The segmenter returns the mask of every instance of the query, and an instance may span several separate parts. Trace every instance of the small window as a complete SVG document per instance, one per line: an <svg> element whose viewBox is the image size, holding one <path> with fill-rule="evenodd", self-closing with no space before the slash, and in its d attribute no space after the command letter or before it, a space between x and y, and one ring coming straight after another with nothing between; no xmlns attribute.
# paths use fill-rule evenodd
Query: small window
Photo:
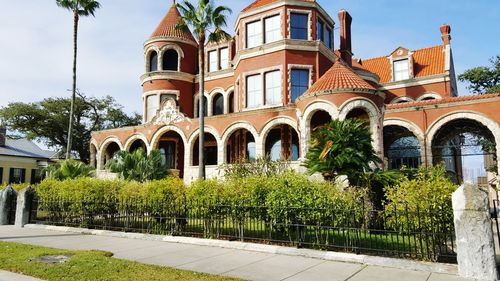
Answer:
<svg viewBox="0 0 500 281"><path fill-rule="evenodd" d="M218 70L218 62L217 51L212 51L208 52L208 57L209 61L208 70L209 72L213 72Z"/></svg>
<svg viewBox="0 0 500 281"><path fill-rule="evenodd" d="M280 104L281 102L281 71L272 71L274 72L269 72L265 74L265 85L266 105L273 105Z"/></svg>
<svg viewBox="0 0 500 281"><path fill-rule="evenodd" d="M223 95L219 94L217 94L213 101L213 109L212 111L214 116L216 115L220 115L224 114L224 100Z"/></svg>
<svg viewBox="0 0 500 281"><path fill-rule="evenodd" d="M309 18L308 14L294 13L292 13L291 16L290 28L291 32L291 39L306 40L308 39L308 18Z"/></svg>
<svg viewBox="0 0 500 281"><path fill-rule="evenodd" d="M409 73L409 63L408 59L406 59L402 60L394 61L393 65L394 71L394 81L397 81L406 80L410 78Z"/></svg>
<svg viewBox="0 0 500 281"><path fill-rule="evenodd" d="M149 71L151 72L158 71L158 55L156 51L152 51L150 55L149 62L150 66Z"/></svg>
<svg viewBox="0 0 500 281"><path fill-rule="evenodd" d="M179 56L178 55L177 51L172 49L169 49L163 53L163 57L162 61L163 65L163 70L170 71L178 71Z"/></svg>
<svg viewBox="0 0 500 281"><path fill-rule="evenodd" d="M231 92L229 95L228 103L229 103L228 111L229 113L233 113L234 111L234 92Z"/></svg>
<svg viewBox="0 0 500 281"><path fill-rule="evenodd" d="M317 40L320 41L324 42L324 23L320 20L318 20L317 23Z"/></svg>
<svg viewBox="0 0 500 281"><path fill-rule="evenodd" d="M224 48L220 49L220 65L221 69L225 69L229 68L229 49L227 48Z"/></svg>
<svg viewBox="0 0 500 281"><path fill-rule="evenodd" d="M333 49L332 42L332 29L328 27L327 26L325 33L325 44L329 49Z"/></svg>
<svg viewBox="0 0 500 281"><path fill-rule="evenodd" d="M280 14L275 16L271 17L265 19L265 43L268 43L280 40L282 39L281 30Z"/></svg>
<svg viewBox="0 0 500 281"><path fill-rule="evenodd" d="M9 184L14 184L25 183L26 169L16 168L12 168L11 167L10 172Z"/></svg>
<svg viewBox="0 0 500 281"><path fill-rule="evenodd" d="M147 114L147 120L148 122L152 120L155 116L159 107L157 97L156 95L149 95L151 96L147 96L146 100Z"/></svg>
<svg viewBox="0 0 500 281"><path fill-rule="evenodd" d="M306 92L309 87L309 70L301 69L293 69L291 72L291 102L295 102L297 98L301 96L302 94Z"/></svg>
<svg viewBox="0 0 500 281"><path fill-rule="evenodd" d="M247 108L253 108L258 107L262 105L262 77L259 73L259 75L255 75L249 76L247 78L247 103L246 101Z"/></svg>
<svg viewBox="0 0 500 281"><path fill-rule="evenodd" d="M258 46L262 44L262 22L260 21L255 21L257 22L248 23L246 27L247 39L247 48L252 48Z"/></svg>
<svg viewBox="0 0 500 281"><path fill-rule="evenodd" d="M40 183L43 179L41 170L39 169L32 169L31 172L31 179L30 183L32 184L36 184Z"/></svg>

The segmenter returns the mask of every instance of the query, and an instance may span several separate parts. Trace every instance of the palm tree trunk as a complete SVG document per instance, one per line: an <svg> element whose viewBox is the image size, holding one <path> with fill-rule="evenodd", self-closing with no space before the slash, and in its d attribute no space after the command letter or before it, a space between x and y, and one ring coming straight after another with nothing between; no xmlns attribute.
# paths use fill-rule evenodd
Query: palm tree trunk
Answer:
<svg viewBox="0 0 500 281"><path fill-rule="evenodd" d="M70 159L71 155L72 147L72 136L74 117L75 106L76 94L76 77L77 55L77 48L78 30L79 14L75 11L74 14L74 32L73 36L74 44L73 70L73 79L72 94L69 124L66 153L66 159Z"/></svg>
<svg viewBox="0 0 500 281"><path fill-rule="evenodd" d="M205 84L204 86L205 70L204 51L204 47L205 37L203 33L200 33L199 38L198 58L199 60L199 96L199 179L202 180L206 179L205 162L204 148L205 140L205 117L204 106L205 108L204 96L204 92Z"/></svg>

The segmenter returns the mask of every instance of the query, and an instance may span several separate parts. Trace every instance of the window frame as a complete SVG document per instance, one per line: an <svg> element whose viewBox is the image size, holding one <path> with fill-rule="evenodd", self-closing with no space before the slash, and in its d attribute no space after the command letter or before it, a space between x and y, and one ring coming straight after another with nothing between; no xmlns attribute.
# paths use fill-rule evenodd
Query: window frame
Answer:
<svg viewBox="0 0 500 281"><path fill-rule="evenodd" d="M246 85L245 84L246 95L246 108L249 109L254 109L263 106L263 99L262 101L263 93L263 77L262 73L258 73L254 74L246 75L245 79ZM254 90L250 91L249 92L249 87L250 85L249 80L252 78L256 78L258 77L260 79L254 84L259 87ZM249 96L250 98L250 93L257 93L257 98L253 98L252 101L257 101L257 103L252 103L251 106L249 100L250 102Z"/></svg>
<svg viewBox="0 0 500 281"><path fill-rule="evenodd" d="M312 67L310 66L290 66L289 76L290 82L290 84L289 103L295 103L297 99L305 93L311 86L312 80L311 82ZM294 71L308 72L307 73L307 87L304 92L299 95L294 99L294 93L293 95L294 86L293 75ZM299 87L301 86L300 84Z"/></svg>
<svg viewBox="0 0 500 281"><path fill-rule="evenodd" d="M320 18L318 16L316 26L316 34L317 32L316 40L319 41L326 43L325 42L325 25L324 21ZM321 26L321 31L320 29Z"/></svg>
<svg viewBox="0 0 500 281"><path fill-rule="evenodd" d="M282 25L281 14L274 14L276 15L271 15L264 18L263 21L263 40L264 44L266 44L278 41L283 39L282 30ZM269 30L268 29L268 21L272 20L274 19L278 19L277 26L278 27L273 29ZM267 34L278 31L278 37L274 40L270 41Z"/></svg>
<svg viewBox="0 0 500 281"><path fill-rule="evenodd" d="M263 24L261 19L257 19L259 20L252 21L245 24L245 37L246 49L254 48L262 45L263 43ZM258 35L259 40L256 40L256 45L250 45L249 26L254 25L252 24L257 24L259 28L255 28L260 32L253 35L252 34L252 39L253 37L257 38Z"/></svg>
<svg viewBox="0 0 500 281"><path fill-rule="evenodd" d="M215 50L209 50L207 53L207 63L208 61L207 68L207 72L215 72L219 70L220 69L219 64L219 57L217 49L213 49ZM213 60L212 55L215 55L215 60ZM215 64L215 68L213 70L213 68Z"/></svg>
<svg viewBox="0 0 500 281"><path fill-rule="evenodd" d="M229 69L230 67L229 51L229 47L222 47L218 50L219 64L219 69L222 70ZM223 51L227 51L227 54L223 55ZM225 65L223 65L223 62L225 62Z"/></svg>
<svg viewBox="0 0 500 281"><path fill-rule="evenodd" d="M268 71L264 73L264 88L263 92L264 96L264 105L269 106L273 106L277 105L282 104L282 93L283 89L282 84L282 79L281 70L278 69L274 70ZM274 102L270 103L268 102L269 94L269 90L277 90L275 89L279 89L277 98ZM268 75L277 75L277 81L278 85L273 85L272 87L268 87Z"/></svg>
<svg viewBox="0 0 500 281"><path fill-rule="evenodd" d="M311 40L311 32L310 27L311 15L311 11L299 10L288 10L289 12L289 39L296 40ZM292 19L294 15L305 16L307 19L305 28L292 27L292 23L293 25ZM295 29L305 29L306 33L305 35L305 39L303 38L293 38L293 30Z"/></svg>
<svg viewBox="0 0 500 281"><path fill-rule="evenodd" d="M393 61L392 63L393 73L393 81L396 82L403 81L407 80L411 78L410 73L410 59L408 58L401 58L403 59L398 59ZM407 62L404 64L406 65L406 69L397 70L396 67L396 65L401 65L399 64L403 62ZM398 78L398 74L399 76L400 74L404 74L402 77L404 78Z"/></svg>

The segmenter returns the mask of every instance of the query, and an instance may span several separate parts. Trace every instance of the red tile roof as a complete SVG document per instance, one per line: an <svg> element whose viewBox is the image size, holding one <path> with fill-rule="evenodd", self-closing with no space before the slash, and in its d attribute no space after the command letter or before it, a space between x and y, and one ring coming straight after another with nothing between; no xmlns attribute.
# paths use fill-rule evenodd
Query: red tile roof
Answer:
<svg viewBox="0 0 500 281"><path fill-rule="evenodd" d="M345 65L345 63L337 60L333 66L315 83L312 86L304 95L328 91L335 92L347 92L360 91L364 92L369 91L377 91L374 87L364 80L352 70L352 69Z"/></svg>
<svg viewBox="0 0 500 281"><path fill-rule="evenodd" d="M189 30L179 30L175 28L175 27L181 18L181 15L177 8L175 4L173 4L170 9L166 15L162 20L151 36L151 38L166 37L173 37L190 41L197 43L192 34Z"/></svg>
<svg viewBox="0 0 500 281"><path fill-rule="evenodd" d="M478 100L494 98L500 98L500 93L492 93L490 94L484 94L482 95L468 96L450 97L441 99L431 100L408 102L393 104L388 104L387 107L388 110L394 109L398 109L414 107L419 106L425 106L457 102L473 101Z"/></svg>
<svg viewBox="0 0 500 281"><path fill-rule="evenodd" d="M264 6L277 2L282 1L280 0L256 0L248 6L242 10L242 12L246 12L250 10ZM314 0L304 0L302 1L309 2L317 2Z"/></svg>
<svg viewBox="0 0 500 281"><path fill-rule="evenodd" d="M413 54L413 63L415 77L422 77L445 73L445 53L441 44L437 46L415 50ZM382 57L379 57L363 60L359 63L353 59L353 65L357 68L364 69L376 74L380 77L380 83L387 83L392 81L392 77L390 61L386 56Z"/></svg>

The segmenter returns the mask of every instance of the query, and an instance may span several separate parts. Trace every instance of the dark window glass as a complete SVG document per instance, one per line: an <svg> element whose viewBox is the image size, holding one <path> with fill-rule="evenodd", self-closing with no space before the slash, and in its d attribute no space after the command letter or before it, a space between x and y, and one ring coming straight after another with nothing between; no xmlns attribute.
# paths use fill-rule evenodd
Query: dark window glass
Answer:
<svg viewBox="0 0 500 281"><path fill-rule="evenodd" d="M14 184L25 183L26 169L14 168L10 168L9 184Z"/></svg>
<svg viewBox="0 0 500 281"><path fill-rule="evenodd" d="M229 96L229 106L228 111L229 113L233 113L234 111L234 92L231 92Z"/></svg>
<svg viewBox="0 0 500 281"><path fill-rule="evenodd" d="M178 52L172 49L168 49L170 50L165 51L163 55L163 70L174 71L178 71Z"/></svg>
<svg viewBox="0 0 500 281"><path fill-rule="evenodd" d="M309 87L309 70L299 69L293 69L291 72L291 102L295 102L297 98L301 96L304 92L306 92Z"/></svg>
<svg viewBox="0 0 500 281"><path fill-rule="evenodd" d="M308 39L308 14L292 13L291 16L291 39L306 40Z"/></svg>
<svg viewBox="0 0 500 281"><path fill-rule="evenodd" d="M332 43L332 30L330 28L326 28L325 39L325 43L328 48L331 49L333 48Z"/></svg>
<svg viewBox="0 0 500 281"><path fill-rule="evenodd" d="M40 169L32 169L31 172L31 179L30 183L32 184L36 184L40 183L43 179L42 174Z"/></svg>
<svg viewBox="0 0 500 281"><path fill-rule="evenodd" d="M158 69L158 56L156 52L157 51L153 51L150 56L150 69L149 69L151 72L159 70Z"/></svg>
<svg viewBox="0 0 500 281"><path fill-rule="evenodd" d="M318 20L317 25L317 40L324 41L324 25L322 21Z"/></svg>
<svg viewBox="0 0 500 281"><path fill-rule="evenodd" d="M213 115L222 115L224 112L224 100L222 95L220 94L214 98L213 109Z"/></svg>
<svg viewBox="0 0 500 281"><path fill-rule="evenodd" d="M208 146L210 147L205 147L205 164L208 165L217 165L217 160L218 154L217 147L215 146Z"/></svg>
<svg viewBox="0 0 500 281"><path fill-rule="evenodd" d="M166 166L167 168L171 169L175 169L175 163L176 143L172 141L168 141L162 143L160 150L162 161Z"/></svg>
<svg viewBox="0 0 500 281"><path fill-rule="evenodd" d="M0 167L0 185L4 184L3 183L3 167Z"/></svg>

